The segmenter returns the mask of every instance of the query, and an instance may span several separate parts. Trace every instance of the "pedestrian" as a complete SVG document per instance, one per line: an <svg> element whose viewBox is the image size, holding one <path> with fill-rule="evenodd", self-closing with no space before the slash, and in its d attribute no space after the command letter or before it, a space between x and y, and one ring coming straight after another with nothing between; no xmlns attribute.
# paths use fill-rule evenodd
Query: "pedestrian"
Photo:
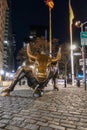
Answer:
<svg viewBox="0 0 87 130"><path fill-rule="evenodd" d="M25 81L24 82L23 80L22 85L25 85Z"/></svg>
<svg viewBox="0 0 87 130"><path fill-rule="evenodd" d="M21 87L21 81L20 79L19 84Z"/></svg>
<svg viewBox="0 0 87 130"><path fill-rule="evenodd" d="M81 80L77 79L77 86L80 87L80 81Z"/></svg>
<svg viewBox="0 0 87 130"><path fill-rule="evenodd" d="M66 89L66 78L64 78L64 86Z"/></svg>

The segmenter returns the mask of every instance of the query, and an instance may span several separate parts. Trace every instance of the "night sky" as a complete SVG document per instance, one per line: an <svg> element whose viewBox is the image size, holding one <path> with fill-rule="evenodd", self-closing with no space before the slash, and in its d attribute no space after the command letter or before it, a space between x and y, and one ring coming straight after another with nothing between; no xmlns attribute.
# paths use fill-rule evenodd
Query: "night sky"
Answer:
<svg viewBox="0 0 87 130"><path fill-rule="evenodd" d="M12 0L12 24L13 30L16 34L16 42L17 50L18 50L22 47L23 41L24 38L29 31L29 26L32 25L48 25L49 23L49 15L48 6L46 5L45 4L44 0ZM54 4L55 4L53 9L52 10L52 21L53 37L59 39L60 43L63 43L69 41L69 23L68 0L54 0ZM71 4L74 12L75 17L74 22L78 20L81 20L81 22L87 21L87 0L71 0ZM74 36L73 40L78 40L80 29L77 29L73 24L73 30Z"/></svg>

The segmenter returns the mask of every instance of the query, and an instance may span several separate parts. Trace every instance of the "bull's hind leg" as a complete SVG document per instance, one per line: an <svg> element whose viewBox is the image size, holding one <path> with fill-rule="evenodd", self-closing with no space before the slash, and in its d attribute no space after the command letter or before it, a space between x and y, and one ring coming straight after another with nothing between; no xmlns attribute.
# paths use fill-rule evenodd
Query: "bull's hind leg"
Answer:
<svg viewBox="0 0 87 130"><path fill-rule="evenodd" d="M37 88L34 89L34 91L33 96L36 97L41 97L43 94L43 90L39 88L38 89L38 85Z"/></svg>
<svg viewBox="0 0 87 130"><path fill-rule="evenodd" d="M52 79L54 80L53 89L59 91L59 89L56 85L56 79Z"/></svg>
<svg viewBox="0 0 87 130"><path fill-rule="evenodd" d="M0 93L4 93L4 96L10 96L10 92L13 91L15 86L19 80L19 77L23 71L23 68L21 68L18 70L17 71L13 80L10 86L7 88L1 91L3 92ZM20 77L20 79L21 79L21 78Z"/></svg>
<svg viewBox="0 0 87 130"><path fill-rule="evenodd" d="M57 70L53 77L53 81L54 85L53 83L53 89L58 91L59 89L57 86L56 80L57 78L58 72Z"/></svg>

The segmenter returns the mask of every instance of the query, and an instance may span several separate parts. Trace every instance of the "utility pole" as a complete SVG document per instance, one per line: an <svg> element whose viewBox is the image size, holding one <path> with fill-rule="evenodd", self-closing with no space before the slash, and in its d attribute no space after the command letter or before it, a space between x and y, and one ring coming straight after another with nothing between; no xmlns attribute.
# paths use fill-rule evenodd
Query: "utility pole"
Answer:
<svg viewBox="0 0 87 130"><path fill-rule="evenodd" d="M85 91L86 89L86 65L85 52L85 44L86 44L84 40L84 39L83 37L83 42L81 41L82 48L82 52L83 66L83 76ZM82 29L81 30L80 34L82 34L80 36L82 41L82 35L84 32L84 28L83 28L86 23L87 25L87 21L86 21L82 23L81 21L78 21L74 24L78 27Z"/></svg>

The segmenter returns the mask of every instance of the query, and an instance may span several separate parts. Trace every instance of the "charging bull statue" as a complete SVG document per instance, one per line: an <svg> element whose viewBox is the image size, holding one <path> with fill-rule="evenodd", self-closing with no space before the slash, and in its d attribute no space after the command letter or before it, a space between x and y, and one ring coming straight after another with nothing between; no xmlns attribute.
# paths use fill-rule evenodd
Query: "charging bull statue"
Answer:
<svg viewBox="0 0 87 130"><path fill-rule="evenodd" d="M33 64L33 69L30 68L30 64L23 66L22 66L18 69L12 82L10 86L2 91L2 94L3 92L5 96L10 96L10 92L14 90L14 88L18 81L19 82L22 78L26 77L27 79L28 86L32 88L34 91L34 96L41 96L43 92L44 87L47 86L48 83L51 78L52 78L54 83L53 84L53 88L58 90L58 88L56 86L56 78L58 70L55 71L53 64L58 62L61 58L61 48L59 48L58 52L56 57L54 58L51 57L46 54L42 53L35 55L37 56L33 55L32 54L30 49L30 45L28 43L27 48L27 54L29 58L29 59Z"/></svg>

